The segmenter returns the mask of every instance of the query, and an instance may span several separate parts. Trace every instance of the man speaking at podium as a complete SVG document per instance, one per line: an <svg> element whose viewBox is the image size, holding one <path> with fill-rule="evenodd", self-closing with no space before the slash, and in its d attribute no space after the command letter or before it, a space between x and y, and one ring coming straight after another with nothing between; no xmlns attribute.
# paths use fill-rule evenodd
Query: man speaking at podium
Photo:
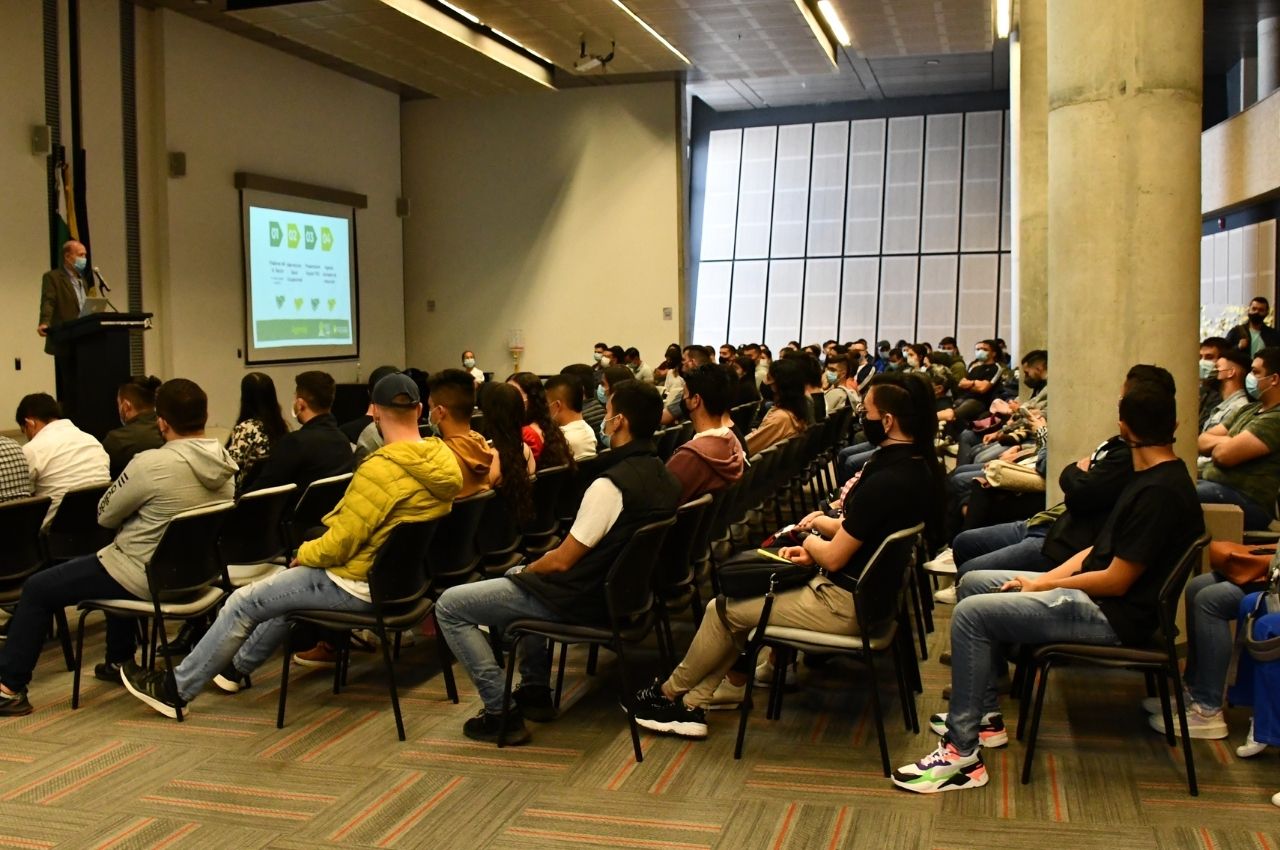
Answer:
<svg viewBox="0 0 1280 850"><path fill-rule="evenodd" d="M82 243L72 240L63 245L63 265L43 274L38 333L45 338L45 353L54 355L57 397L67 412L74 410L74 391L72 375L65 374L65 346L56 344L47 334L51 329L80 316L87 298L98 298L99 292L87 267L87 251Z"/></svg>

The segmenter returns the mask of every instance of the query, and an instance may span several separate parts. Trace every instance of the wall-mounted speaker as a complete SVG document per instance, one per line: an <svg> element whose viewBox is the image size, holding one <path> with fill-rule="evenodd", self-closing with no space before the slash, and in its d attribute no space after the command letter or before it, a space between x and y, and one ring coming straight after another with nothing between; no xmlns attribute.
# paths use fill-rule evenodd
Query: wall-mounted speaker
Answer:
<svg viewBox="0 0 1280 850"><path fill-rule="evenodd" d="M48 156L51 152L51 133L50 128L46 125L33 125L31 128L31 152L33 156Z"/></svg>
<svg viewBox="0 0 1280 850"><path fill-rule="evenodd" d="M168 152L168 169L170 178L176 178L185 176L187 172L187 165L185 152Z"/></svg>
<svg viewBox="0 0 1280 850"><path fill-rule="evenodd" d="M410 199L405 197L396 198L396 213L399 218L408 218L410 215Z"/></svg>

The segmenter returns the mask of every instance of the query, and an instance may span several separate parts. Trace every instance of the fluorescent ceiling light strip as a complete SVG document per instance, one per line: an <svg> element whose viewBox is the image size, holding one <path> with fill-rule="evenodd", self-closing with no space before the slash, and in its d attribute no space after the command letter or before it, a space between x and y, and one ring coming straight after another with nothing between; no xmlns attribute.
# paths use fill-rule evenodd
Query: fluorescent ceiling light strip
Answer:
<svg viewBox="0 0 1280 850"><path fill-rule="evenodd" d="M996 31L998 39L1006 39L1009 37L1011 28L1011 12L1012 0L996 0Z"/></svg>
<svg viewBox="0 0 1280 850"><path fill-rule="evenodd" d="M451 4L444 4L453 14L434 7L420 0L380 0L384 5L445 36L476 51L509 69L547 88L554 88L551 63L539 56L541 62L522 52L528 49L511 39L509 44L484 32L478 31L471 25L453 16L457 15L472 21L475 17ZM538 56L532 51L527 52L533 56Z"/></svg>
<svg viewBox="0 0 1280 850"><path fill-rule="evenodd" d="M810 7L808 0L795 0L796 5L803 16L824 54L835 68L839 68L837 55L835 46Z"/></svg>
<svg viewBox="0 0 1280 850"><path fill-rule="evenodd" d="M469 12L445 0L436 0L442 5L459 15L476 24L481 24L480 19Z"/></svg>
<svg viewBox="0 0 1280 850"><path fill-rule="evenodd" d="M641 26L654 38L658 41L669 51L687 65L692 65L692 61L676 48L672 44L645 21L629 8L620 0L611 0L615 5L629 16Z"/></svg>
<svg viewBox="0 0 1280 850"><path fill-rule="evenodd" d="M851 46L852 42L850 35L830 0L818 0L817 6L822 16L838 42L845 47Z"/></svg>

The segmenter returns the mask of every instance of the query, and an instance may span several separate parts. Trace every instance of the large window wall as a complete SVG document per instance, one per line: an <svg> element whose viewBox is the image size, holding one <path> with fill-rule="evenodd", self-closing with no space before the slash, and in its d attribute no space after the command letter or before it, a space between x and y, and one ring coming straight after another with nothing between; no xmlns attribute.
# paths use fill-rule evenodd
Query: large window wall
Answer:
<svg viewBox="0 0 1280 850"><path fill-rule="evenodd" d="M942 336L955 335L963 351L981 338L1010 335L1011 298L1008 121L1003 109L710 130L707 142L700 245L696 249L693 340L703 344L764 342L775 349L795 338L805 343L860 338L937 342Z"/></svg>

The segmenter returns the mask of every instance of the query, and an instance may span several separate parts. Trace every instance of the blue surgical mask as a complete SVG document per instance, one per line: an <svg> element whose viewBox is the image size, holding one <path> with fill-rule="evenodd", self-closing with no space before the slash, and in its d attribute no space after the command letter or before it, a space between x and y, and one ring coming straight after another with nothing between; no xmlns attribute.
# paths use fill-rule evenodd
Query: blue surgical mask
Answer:
<svg viewBox="0 0 1280 850"><path fill-rule="evenodd" d="M831 370L826 370L825 375L826 379L829 384L835 384L838 379L838 372Z"/></svg>
<svg viewBox="0 0 1280 850"><path fill-rule="evenodd" d="M607 447L611 445L611 435L606 429L609 423L618 418L621 414L616 414L603 420L602 420L600 428L601 439L600 441L603 446Z"/></svg>
<svg viewBox="0 0 1280 850"><path fill-rule="evenodd" d="M87 263L87 259L83 256L78 256L73 261L73 266L78 272L82 272L86 269Z"/></svg>
<svg viewBox="0 0 1280 850"><path fill-rule="evenodd" d="M984 362L988 359L988 354L987 350L983 349L975 349L975 360L979 362Z"/></svg>
<svg viewBox="0 0 1280 850"><path fill-rule="evenodd" d="M473 358L467 358L463 360L463 366L469 369L474 368L476 364L476 360Z"/></svg>
<svg viewBox="0 0 1280 850"><path fill-rule="evenodd" d="M594 361L598 363L602 360L603 355L599 352L594 352L593 357Z"/></svg>
<svg viewBox="0 0 1280 850"><path fill-rule="evenodd" d="M607 395L603 386L598 384L595 393L596 400L602 405L607 404Z"/></svg>
<svg viewBox="0 0 1280 850"><path fill-rule="evenodd" d="M1249 373L1246 377L1245 382L1245 386L1248 396L1255 399L1259 397L1259 392L1258 379L1253 373Z"/></svg>
<svg viewBox="0 0 1280 850"><path fill-rule="evenodd" d="M1202 381L1207 380L1214 376L1215 371L1215 365L1214 361L1204 360L1199 360L1199 376Z"/></svg>

